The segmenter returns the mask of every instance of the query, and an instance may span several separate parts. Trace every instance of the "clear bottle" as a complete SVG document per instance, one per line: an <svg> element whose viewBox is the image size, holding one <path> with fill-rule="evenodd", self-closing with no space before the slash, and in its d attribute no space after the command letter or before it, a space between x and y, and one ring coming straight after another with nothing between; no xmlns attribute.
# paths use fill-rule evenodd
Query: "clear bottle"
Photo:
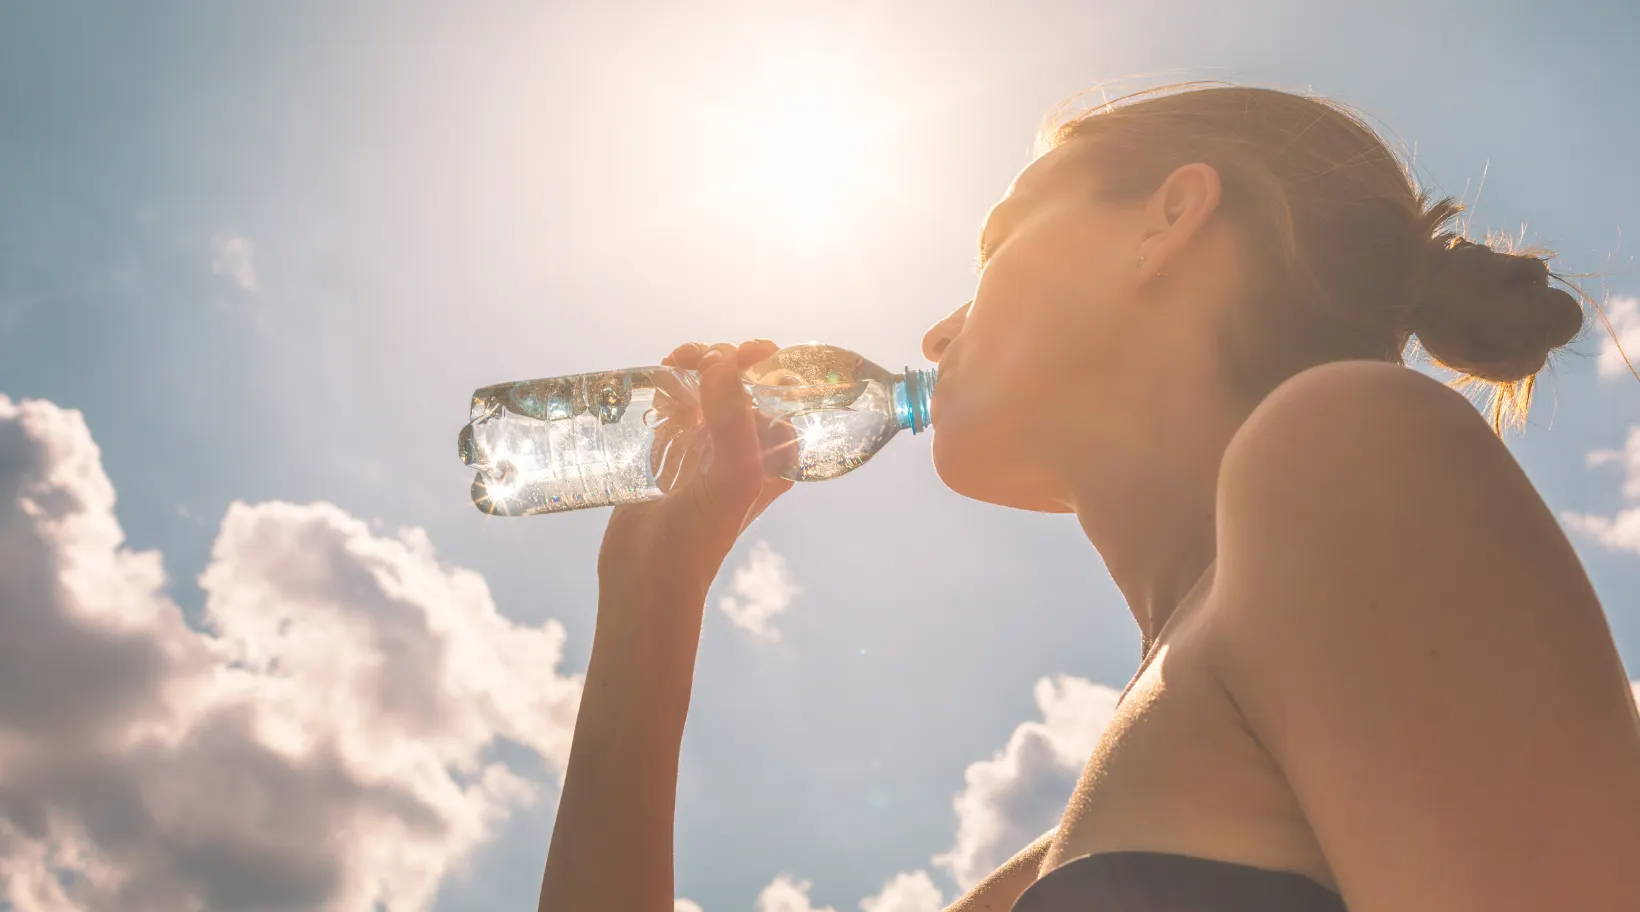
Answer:
<svg viewBox="0 0 1640 912"><path fill-rule="evenodd" d="M710 440L702 415L697 371L661 366L644 367L495 384L474 391L468 423L459 432L458 449L463 463L477 469L470 495L478 509L494 515L518 516L655 500L711 459ZM767 473L797 481L827 480L858 468L903 428L917 433L929 426L930 401L937 378L936 368L892 373L848 350L816 343L786 347L742 371L742 379L763 419L758 422Z"/></svg>

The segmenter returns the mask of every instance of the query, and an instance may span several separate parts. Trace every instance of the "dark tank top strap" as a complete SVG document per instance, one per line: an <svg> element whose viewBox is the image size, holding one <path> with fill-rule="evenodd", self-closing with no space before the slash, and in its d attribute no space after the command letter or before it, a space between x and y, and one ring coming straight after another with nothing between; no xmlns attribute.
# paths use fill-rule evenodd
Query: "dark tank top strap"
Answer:
<svg viewBox="0 0 1640 912"><path fill-rule="evenodd" d="M1053 869L1027 888L1011 908L1011 912L1348 912L1339 894L1303 874L1181 854L1144 851L1111 851L1079 856Z"/></svg>

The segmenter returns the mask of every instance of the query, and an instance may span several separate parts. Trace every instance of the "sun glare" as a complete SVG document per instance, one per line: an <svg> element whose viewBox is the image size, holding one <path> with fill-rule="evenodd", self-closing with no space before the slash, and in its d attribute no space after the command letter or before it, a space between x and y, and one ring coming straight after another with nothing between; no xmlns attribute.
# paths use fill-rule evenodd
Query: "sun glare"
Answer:
<svg viewBox="0 0 1640 912"><path fill-rule="evenodd" d="M723 219L810 243L841 237L848 226L868 215L889 185L882 163L881 147L897 124L894 111L868 87L879 81L839 49L798 36L785 47L769 47L755 67L733 67L733 76L716 97L702 99L703 172L700 184L705 206Z"/></svg>
<svg viewBox="0 0 1640 912"><path fill-rule="evenodd" d="M824 443L832 431L827 424L819 420L811 420L804 425L800 432L800 438L804 449L811 449Z"/></svg>

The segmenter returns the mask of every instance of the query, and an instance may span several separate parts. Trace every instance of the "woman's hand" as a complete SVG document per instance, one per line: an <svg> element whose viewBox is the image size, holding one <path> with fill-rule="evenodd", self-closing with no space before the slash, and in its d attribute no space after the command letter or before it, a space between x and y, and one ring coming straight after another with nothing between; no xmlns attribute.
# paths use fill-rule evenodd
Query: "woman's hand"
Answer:
<svg viewBox="0 0 1640 912"><path fill-rule="evenodd" d="M654 501L615 507L602 543L598 568L601 585L641 583L640 590L666 586L670 594L702 599L737 537L775 498L791 488L793 482L765 473L765 451L776 450L791 437L790 424L767 421L756 411L741 381L741 369L771 355L778 347L768 340L755 340L741 345L686 343L662 360L661 364L700 372L698 410L690 392L659 379L655 408L664 420L657 429L651 461L666 496Z"/></svg>
<svg viewBox="0 0 1640 912"><path fill-rule="evenodd" d="M655 373L654 415L645 415L655 432L650 465L666 496L653 501L616 507L610 519L599 556L599 603L593 642L542 885L539 909L557 912L593 912L597 910L671 910L673 903L673 835L679 749L689 702L706 590L741 530L793 483L765 475L764 451L796 440L788 421L767 422L756 412L740 379L740 370L776 351L775 343L760 340L739 346L685 344L663 360L663 365L700 371L699 389L664 371Z"/></svg>

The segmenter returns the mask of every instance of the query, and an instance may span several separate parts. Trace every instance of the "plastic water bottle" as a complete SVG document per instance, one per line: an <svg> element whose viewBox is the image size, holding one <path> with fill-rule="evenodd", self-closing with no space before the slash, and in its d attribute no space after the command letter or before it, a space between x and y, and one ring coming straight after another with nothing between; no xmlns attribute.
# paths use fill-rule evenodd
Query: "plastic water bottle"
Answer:
<svg viewBox="0 0 1640 912"><path fill-rule="evenodd" d="M495 384L474 391L469 418L457 437L460 460L477 470L470 490L473 503L487 514L517 516L648 501L663 497L679 479L704 467L712 456L699 395L699 372L664 366L643 367ZM827 480L847 473L865 462L902 429L917 433L929 426L930 399L937 379L936 368L893 374L851 351L815 342L786 347L741 372L760 419L758 423L767 473L797 481Z"/></svg>

